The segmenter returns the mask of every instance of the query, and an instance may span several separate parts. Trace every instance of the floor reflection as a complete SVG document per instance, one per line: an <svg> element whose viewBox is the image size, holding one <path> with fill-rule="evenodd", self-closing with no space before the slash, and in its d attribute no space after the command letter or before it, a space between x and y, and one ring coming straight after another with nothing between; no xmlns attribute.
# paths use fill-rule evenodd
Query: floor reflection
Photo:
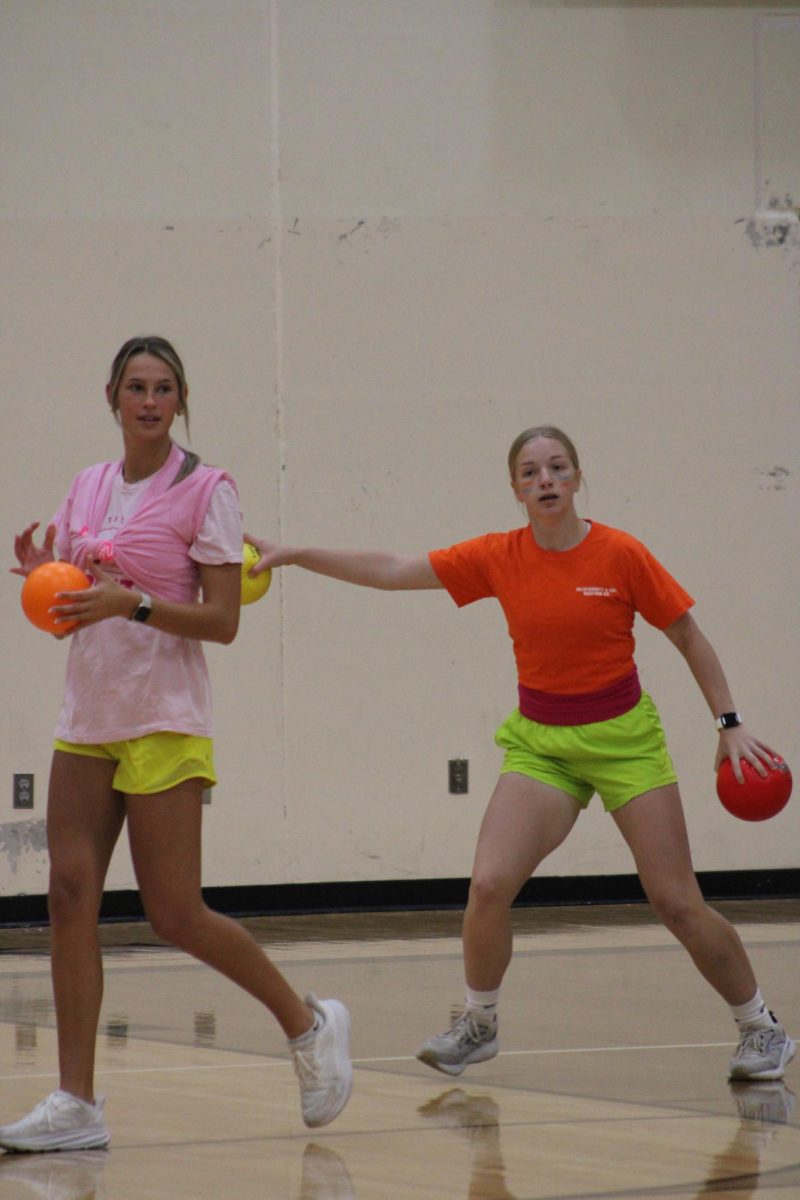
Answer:
<svg viewBox="0 0 800 1200"><path fill-rule="evenodd" d="M735 1194L738 1200L749 1200L757 1196L761 1179L761 1156L783 1127L790 1124L796 1105L796 1094L780 1080L756 1083L729 1083L730 1090L740 1122L731 1140L713 1156L706 1179L694 1196L694 1200L713 1195L719 1198ZM517 1200L506 1183L506 1167L501 1148L501 1128L500 1105L490 1094L468 1092L458 1086L442 1092L417 1110L424 1120L463 1135L470 1158L470 1182L466 1200ZM640 1194L643 1200L652 1192L645 1184ZM793 1169L791 1179L782 1180L791 1187L797 1173ZM341 1193L343 1199L356 1194L346 1191ZM307 1200L317 1200L316 1193L310 1192ZM651 1194L663 1195L663 1189L658 1188ZM769 1171L773 1183L776 1172ZM339 1200L339 1193L332 1194Z"/></svg>
<svg viewBox="0 0 800 1200"><path fill-rule="evenodd" d="M12 1197L16 1200L31 1200L35 1197L50 1200L106 1200L103 1178L109 1159L109 1151L65 1151L49 1154L7 1154L0 1157L0 1197Z"/></svg>
<svg viewBox="0 0 800 1200"><path fill-rule="evenodd" d="M789 1124L796 1104L796 1094L781 1081L730 1082L729 1087L741 1123L728 1145L714 1156L707 1181L697 1195L696 1200L709 1195L736 1194L737 1200L750 1200L758 1195L761 1183L761 1156L780 1131L780 1127Z"/></svg>
<svg viewBox="0 0 800 1200"><path fill-rule="evenodd" d="M38 1039L37 1026L35 1022L29 1021L15 1023L15 1039L14 1043L16 1060L21 1063L33 1060L37 1049Z"/></svg>
<svg viewBox="0 0 800 1200"><path fill-rule="evenodd" d="M117 1049L124 1046L127 1042L129 1035L129 1022L127 1017L123 1016L110 1016L105 1025L105 1035L109 1046Z"/></svg>
<svg viewBox="0 0 800 1200"><path fill-rule="evenodd" d="M309 1143L303 1151L301 1185L298 1200L357 1200L357 1194L352 1180L344 1160L337 1152L316 1143Z"/></svg>
<svg viewBox="0 0 800 1200"><path fill-rule="evenodd" d="M506 1171L500 1145L500 1106L491 1095L482 1093L469 1093L458 1087L447 1090L417 1109L426 1122L454 1130L465 1138L470 1158L470 1182L466 1200L516 1200L506 1185L505 1175Z"/></svg>
<svg viewBox="0 0 800 1200"><path fill-rule="evenodd" d="M215 1045L217 1025L215 1012L197 1010L194 1014L194 1045L209 1047Z"/></svg>
<svg viewBox="0 0 800 1200"><path fill-rule="evenodd" d="M98 1046L98 1086L109 1099L112 1151L0 1156L0 1200L222 1200L389 1200L689 1200L762 1200L800 1196L800 1133L794 1066L787 1082L727 1083L723 1075L735 1035L689 972L662 928L650 926L638 908L634 914L526 912L516 915L518 971L509 977L502 1054L460 1079L434 1076L419 1064L412 1051L430 1031L426 1014L444 1012L461 969L460 914L346 915L336 918L265 919L258 924L266 942L286 942L278 962L293 983L347 999L352 1011L357 1082L351 1105L333 1127L311 1132L301 1124L294 1076L281 1032L255 1001L186 956L162 947L125 947L123 938L105 951L106 985ZM0 1119L15 1120L56 1084L57 1046L47 955L4 953L0 933ZM744 932L779 1013L796 1013L800 902L792 904L794 920L758 921L769 914L757 904ZM552 997L546 1026L529 1012L532 979ZM588 1010L573 983L586 971L600 1001ZM621 1006L616 999L620 985L635 980L641 1004ZM654 1025L656 1007L667 1025Z"/></svg>
<svg viewBox="0 0 800 1200"><path fill-rule="evenodd" d="M766 1126L787 1125L790 1121L796 1106L796 1094L781 1080L756 1082L730 1081L729 1086L738 1114L743 1120Z"/></svg>

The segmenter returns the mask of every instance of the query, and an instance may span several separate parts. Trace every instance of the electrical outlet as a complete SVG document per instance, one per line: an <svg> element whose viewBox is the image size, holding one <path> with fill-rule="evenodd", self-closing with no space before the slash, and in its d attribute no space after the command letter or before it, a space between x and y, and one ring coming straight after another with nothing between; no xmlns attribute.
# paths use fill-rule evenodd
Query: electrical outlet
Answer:
<svg viewBox="0 0 800 1200"><path fill-rule="evenodd" d="M13 809L32 809L34 805L34 773L13 773Z"/></svg>
<svg viewBox="0 0 800 1200"><path fill-rule="evenodd" d="M449 792L452 794L465 794L469 791L468 768L468 759L450 759L448 764L449 772Z"/></svg>

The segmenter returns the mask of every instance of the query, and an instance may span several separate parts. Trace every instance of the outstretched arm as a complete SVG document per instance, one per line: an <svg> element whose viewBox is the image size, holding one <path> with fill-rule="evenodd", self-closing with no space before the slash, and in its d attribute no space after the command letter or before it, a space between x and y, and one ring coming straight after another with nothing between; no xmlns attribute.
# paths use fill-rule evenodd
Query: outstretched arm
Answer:
<svg viewBox="0 0 800 1200"><path fill-rule="evenodd" d="M255 577L266 569L292 565L348 583L385 590L409 590L442 588L442 584L433 570L427 555L405 555L379 551L331 550L319 548L282 546L245 533L245 540L255 546L262 557L249 573Z"/></svg>
<svg viewBox="0 0 800 1200"><path fill-rule="evenodd" d="M663 631L684 657L713 715L716 719L721 713L735 710L735 705L720 661L713 647L690 614L686 613ZM730 757L734 775L741 784L743 778L739 759L743 758L750 762L761 775L765 775L775 756L775 752L768 746L750 734L743 723L735 728L719 731L719 743L715 760L715 771L726 757Z"/></svg>

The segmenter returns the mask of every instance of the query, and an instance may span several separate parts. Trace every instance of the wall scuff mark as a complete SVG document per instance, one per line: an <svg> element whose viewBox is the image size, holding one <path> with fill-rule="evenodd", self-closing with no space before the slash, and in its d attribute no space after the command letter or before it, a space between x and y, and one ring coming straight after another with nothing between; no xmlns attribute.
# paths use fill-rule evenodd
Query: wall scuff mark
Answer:
<svg viewBox="0 0 800 1200"><path fill-rule="evenodd" d="M11 867L12 872L16 875L21 858L27 854L47 852L46 821L42 818L0 824L0 858Z"/></svg>

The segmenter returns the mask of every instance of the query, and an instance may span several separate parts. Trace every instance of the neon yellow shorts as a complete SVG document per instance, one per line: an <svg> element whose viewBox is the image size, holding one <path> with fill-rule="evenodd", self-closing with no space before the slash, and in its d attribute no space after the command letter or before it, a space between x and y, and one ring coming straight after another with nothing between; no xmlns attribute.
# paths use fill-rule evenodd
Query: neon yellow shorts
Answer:
<svg viewBox="0 0 800 1200"><path fill-rule="evenodd" d="M563 790L575 798L585 809L595 791L599 794L607 812L620 808L632 799L652 789L677 781L658 712L650 696L644 692L637 704L628 712L609 720L575 726L544 725L528 719L515 710L496 732L495 741L505 752L501 773L516 772Z"/></svg>
<svg viewBox="0 0 800 1200"><path fill-rule="evenodd" d="M83 744L66 742L56 739L53 748L64 752L109 760L117 764L112 783L115 789L128 795L143 795L164 792L189 779L200 778L210 787L217 782L213 760L213 743L211 738L172 732L159 732L132 739L98 744Z"/></svg>

